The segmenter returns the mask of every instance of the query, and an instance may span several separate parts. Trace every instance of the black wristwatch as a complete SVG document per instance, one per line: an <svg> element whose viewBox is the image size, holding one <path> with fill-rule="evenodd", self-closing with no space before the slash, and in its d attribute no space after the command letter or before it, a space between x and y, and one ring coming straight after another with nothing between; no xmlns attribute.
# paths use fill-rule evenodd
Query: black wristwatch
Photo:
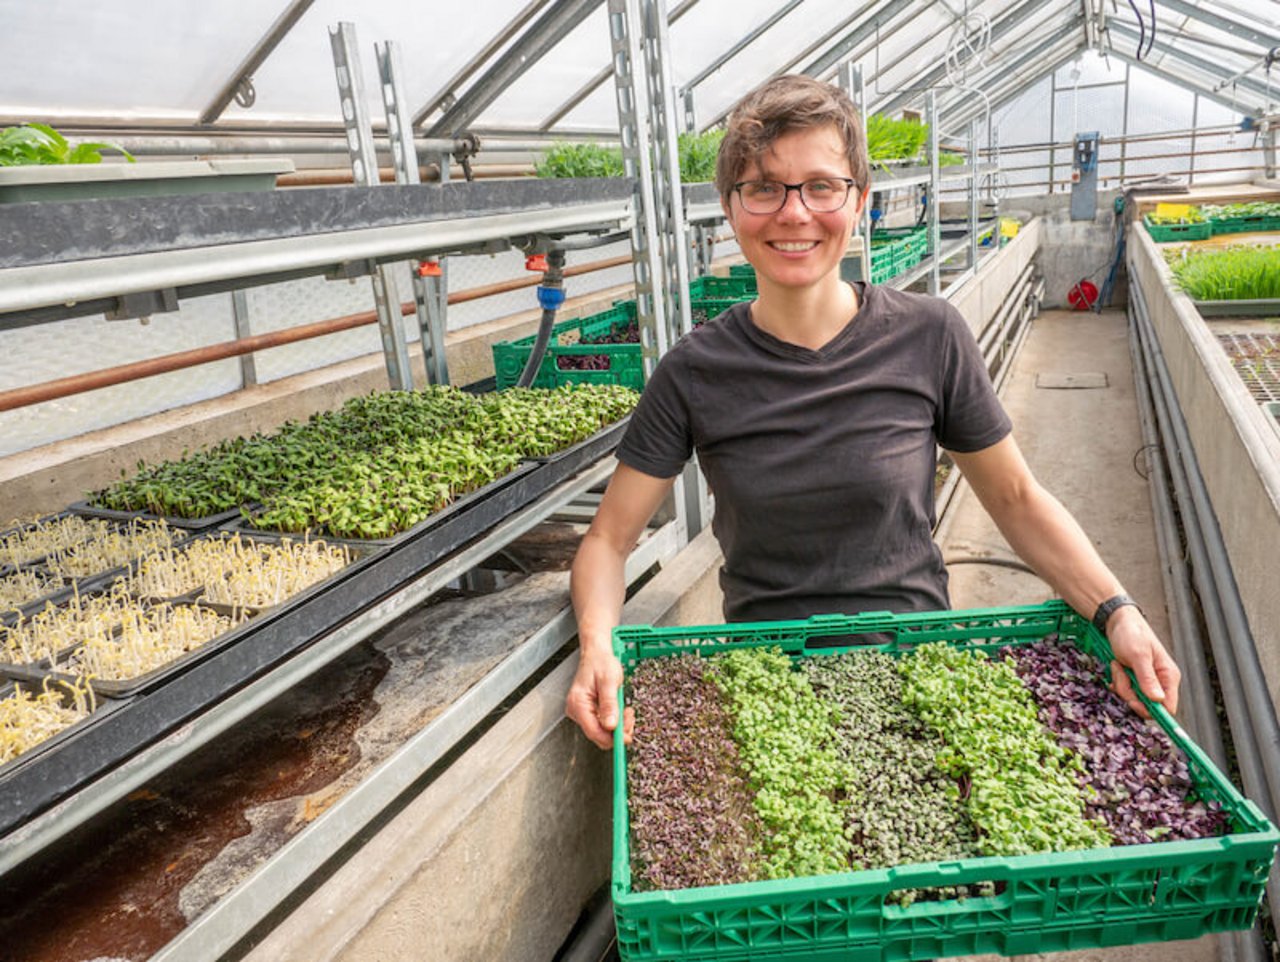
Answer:
<svg viewBox="0 0 1280 962"><path fill-rule="evenodd" d="M1121 607L1130 606L1137 607L1141 613L1141 608L1132 598L1125 594L1118 594L1102 602L1096 610L1092 618L1092 624L1106 638L1106 626L1112 614Z"/></svg>

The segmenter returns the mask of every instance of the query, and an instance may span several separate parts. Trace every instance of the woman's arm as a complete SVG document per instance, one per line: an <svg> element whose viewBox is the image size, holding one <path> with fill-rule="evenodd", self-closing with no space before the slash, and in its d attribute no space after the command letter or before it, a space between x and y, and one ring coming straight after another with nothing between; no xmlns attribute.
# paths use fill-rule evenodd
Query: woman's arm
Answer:
<svg viewBox="0 0 1280 962"><path fill-rule="evenodd" d="M1104 600L1124 592L1120 582L1104 563L1080 526L1067 510L1036 481L1011 435L984 450L968 453L948 452L1006 539L1019 556L1075 610L1089 619ZM1140 715L1148 714L1134 693L1122 666L1132 669L1143 692L1152 700L1163 703L1170 712L1176 711L1180 671L1139 610L1129 605L1113 612L1106 626L1106 634L1117 660L1111 664L1113 687Z"/></svg>
<svg viewBox="0 0 1280 962"><path fill-rule="evenodd" d="M675 478L661 479L650 476L620 463L611 478L594 518L576 554L571 573L571 594L577 620L580 646L578 668L566 700L566 715L580 726L589 739L603 749L611 748L617 721L617 689L623 678L622 665L612 652L611 633L620 620L625 594L625 562L648 522L674 484ZM624 724L624 740L630 741L631 715L629 709Z"/></svg>

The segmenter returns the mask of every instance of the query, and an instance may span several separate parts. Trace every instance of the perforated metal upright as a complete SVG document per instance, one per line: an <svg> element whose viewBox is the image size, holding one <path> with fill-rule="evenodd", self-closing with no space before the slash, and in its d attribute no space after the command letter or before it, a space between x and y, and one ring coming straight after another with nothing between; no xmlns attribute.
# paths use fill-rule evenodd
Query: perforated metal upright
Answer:
<svg viewBox="0 0 1280 962"><path fill-rule="evenodd" d="M936 90L930 87L925 96L926 122L929 128L928 140L929 180L928 231L931 259L929 274L929 292L934 295L940 295L942 254L941 235L941 182L939 148L940 129Z"/></svg>
<svg viewBox="0 0 1280 962"><path fill-rule="evenodd" d="M379 185L379 172L371 125L363 95L363 85L354 24L343 22L330 29L331 45L354 182L359 185L369 187ZM400 314L400 301L392 269L384 264L373 268L371 278L389 382L393 390L413 390L413 381L408 359L408 351Z"/></svg>
<svg viewBox="0 0 1280 962"><path fill-rule="evenodd" d="M398 49L392 40L374 44L396 180L400 184L420 184L419 167L409 110L399 78L402 74ZM417 270L410 271L415 307L420 331L426 377L429 384L448 384L448 375L445 348L447 300L446 264L444 258L439 258L440 276L427 277ZM447 183L449 160L446 152L441 164L440 184Z"/></svg>
<svg viewBox="0 0 1280 962"><path fill-rule="evenodd" d="M632 232L633 266L642 358L648 376L675 338L692 329L688 298L690 280L677 142L677 95L669 68L667 21L663 5L655 0L607 0L612 59L625 173L636 180L636 218ZM684 537L693 537L701 528L708 509L705 483L693 463L677 483L676 501Z"/></svg>

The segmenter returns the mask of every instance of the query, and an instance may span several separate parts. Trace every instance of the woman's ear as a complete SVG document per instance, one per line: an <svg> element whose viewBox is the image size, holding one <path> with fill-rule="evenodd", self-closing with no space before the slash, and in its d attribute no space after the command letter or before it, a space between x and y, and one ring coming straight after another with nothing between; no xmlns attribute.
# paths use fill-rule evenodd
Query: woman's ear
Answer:
<svg viewBox="0 0 1280 962"><path fill-rule="evenodd" d="M869 184L861 190L858 200L856 211L856 217L860 218L868 201L869 195L871 189Z"/></svg>

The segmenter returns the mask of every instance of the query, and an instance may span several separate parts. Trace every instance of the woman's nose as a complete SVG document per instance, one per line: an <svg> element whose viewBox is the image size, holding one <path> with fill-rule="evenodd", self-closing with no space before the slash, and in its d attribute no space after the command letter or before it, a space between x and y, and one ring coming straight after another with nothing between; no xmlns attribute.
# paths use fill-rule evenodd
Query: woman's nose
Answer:
<svg viewBox="0 0 1280 962"><path fill-rule="evenodd" d="M800 189L787 188L783 206L775 216L791 220L806 220L811 217L811 213L803 201Z"/></svg>

